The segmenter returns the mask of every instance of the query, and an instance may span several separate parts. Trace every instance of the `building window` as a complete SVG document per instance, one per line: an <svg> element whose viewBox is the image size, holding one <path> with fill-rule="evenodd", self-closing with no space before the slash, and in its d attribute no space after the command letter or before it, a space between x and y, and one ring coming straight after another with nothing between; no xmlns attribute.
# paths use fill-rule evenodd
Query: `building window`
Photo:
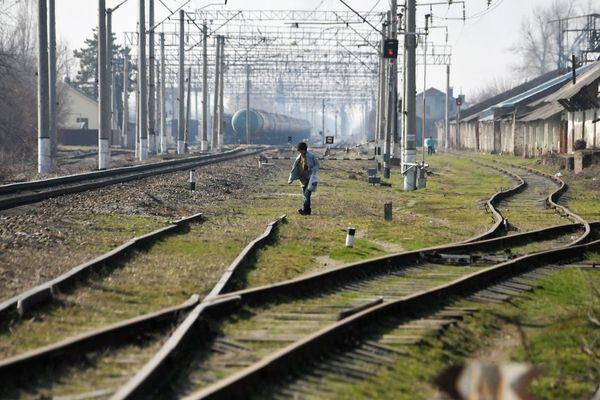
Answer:
<svg viewBox="0 0 600 400"><path fill-rule="evenodd" d="M89 122L88 118L84 118L78 117L75 121L79 124L79 128L82 129L88 129L88 126Z"/></svg>

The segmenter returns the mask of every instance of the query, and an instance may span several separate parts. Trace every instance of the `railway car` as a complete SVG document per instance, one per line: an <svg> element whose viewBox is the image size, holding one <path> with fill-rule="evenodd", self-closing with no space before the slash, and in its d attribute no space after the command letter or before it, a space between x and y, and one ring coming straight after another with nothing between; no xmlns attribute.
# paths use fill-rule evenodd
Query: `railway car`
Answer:
<svg viewBox="0 0 600 400"><path fill-rule="evenodd" d="M307 138L310 136L311 124L306 120L298 119L279 114L272 113L260 110L251 109L249 114L250 134L250 142L256 144L268 144L277 145L286 144L289 142L295 143ZM245 142L246 136L246 109L236 112L232 118L231 123L234 131L241 142Z"/></svg>

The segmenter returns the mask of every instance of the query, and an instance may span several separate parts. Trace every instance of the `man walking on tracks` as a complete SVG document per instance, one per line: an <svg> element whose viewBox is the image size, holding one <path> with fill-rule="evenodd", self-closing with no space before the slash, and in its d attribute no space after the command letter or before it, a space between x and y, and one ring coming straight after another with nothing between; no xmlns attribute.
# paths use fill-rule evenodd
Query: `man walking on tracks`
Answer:
<svg viewBox="0 0 600 400"><path fill-rule="evenodd" d="M304 142L300 142L297 146L298 156L295 160L287 183L290 184L295 180L300 180L302 186L303 198L303 208L298 210L299 214L304 215L311 215L311 196L314 191L315 193L318 183L317 172L320 166L317 158L315 154L307 150L307 144Z"/></svg>

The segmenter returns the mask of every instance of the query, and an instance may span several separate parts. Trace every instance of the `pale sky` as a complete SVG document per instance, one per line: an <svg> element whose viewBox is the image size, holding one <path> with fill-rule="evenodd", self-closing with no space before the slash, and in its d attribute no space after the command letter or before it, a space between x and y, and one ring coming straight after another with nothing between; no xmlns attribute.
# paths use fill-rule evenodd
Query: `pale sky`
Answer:
<svg viewBox="0 0 600 400"><path fill-rule="evenodd" d="M533 8L540 5L548 4L551 0L492 0L492 10L477 18L471 19L464 23L460 21L443 21L438 17L449 16L462 16L462 7L456 3L447 14L448 7L444 5L433 7L434 25L449 25L449 42L453 47L451 83L456 93L461 90L468 94L480 87L493 78L504 78L511 75L510 65L515 61L509 49L518 38L518 29L522 17L531 15ZM81 47L85 38L90 36L92 28L97 24L97 0L57 0L57 34L60 39L66 41L72 50ZM226 8L231 10L242 9L298 9L311 10L319 6L319 10L343 10L347 9L337 0L281 0L277 1L257 0L229 0ZM136 30L138 0L130 0L115 13L113 25L119 42L123 40L120 32ZM445 68L441 66L428 68L428 87L433 86L445 91ZM467 16L486 10L487 0L466 0ZM370 10L378 0L346 0L353 8L360 10ZM188 8L195 9L213 3L223 3L219 0L192 0ZM156 0L157 22L167 15L166 9ZM175 8L185 0L163 0L169 7ZM388 7L388 0L380 0L376 10L382 10ZM122 0L107 0L107 7L114 7ZM429 7L419 7L419 14L429 13ZM443 42L443 33L437 29L438 40ZM418 90L422 90L423 82L419 79ZM424 18L418 15L417 21L422 22ZM416 3L426 3L419 0Z"/></svg>

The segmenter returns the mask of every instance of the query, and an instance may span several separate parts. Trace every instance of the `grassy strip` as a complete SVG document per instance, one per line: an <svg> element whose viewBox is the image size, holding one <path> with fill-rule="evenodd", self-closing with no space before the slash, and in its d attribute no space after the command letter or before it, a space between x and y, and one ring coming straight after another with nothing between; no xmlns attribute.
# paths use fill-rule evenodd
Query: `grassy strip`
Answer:
<svg viewBox="0 0 600 400"><path fill-rule="evenodd" d="M533 382L531 389L535 398L554 399L588 398L600 380L600 365L598 358L600 351L600 329L591 321L590 316L600 319L600 274L596 271L573 269L565 269L543 280L540 286L531 293L519 296L509 304L489 305L446 331L440 336L428 339L422 346L410 346L410 355L403 357L394 365L375 377L354 385L336 385L336 399L362 398L393 399L429 399L435 397L437 390L431 383L447 365L462 364L467 358L474 357L498 362L517 361L542 366L542 376Z"/></svg>

